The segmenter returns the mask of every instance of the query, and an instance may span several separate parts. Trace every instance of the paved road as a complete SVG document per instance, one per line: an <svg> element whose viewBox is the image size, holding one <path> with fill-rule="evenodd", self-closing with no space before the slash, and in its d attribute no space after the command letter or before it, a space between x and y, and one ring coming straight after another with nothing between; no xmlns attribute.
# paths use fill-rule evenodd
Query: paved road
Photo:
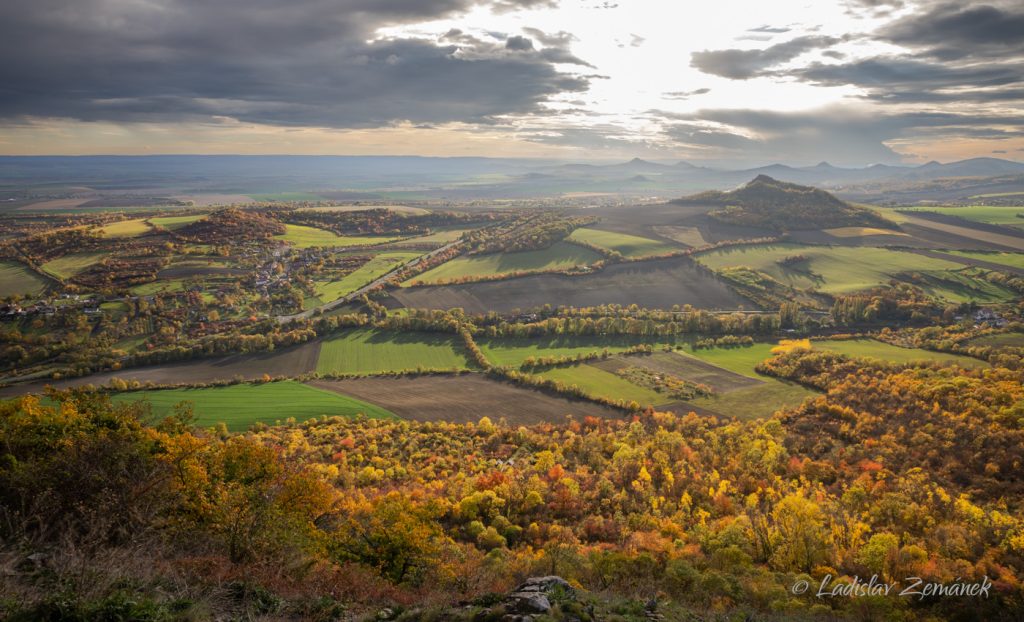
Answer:
<svg viewBox="0 0 1024 622"><path fill-rule="evenodd" d="M313 309L294 314L277 316L277 321L282 324L298 319L305 319L311 317L318 308L322 312L326 312L348 303L375 288L387 282L390 277L398 271L408 267L412 267L436 255L462 244L462 240L456 240L406 263L398 265L390 271L358 289L340 298Z"/></svg>

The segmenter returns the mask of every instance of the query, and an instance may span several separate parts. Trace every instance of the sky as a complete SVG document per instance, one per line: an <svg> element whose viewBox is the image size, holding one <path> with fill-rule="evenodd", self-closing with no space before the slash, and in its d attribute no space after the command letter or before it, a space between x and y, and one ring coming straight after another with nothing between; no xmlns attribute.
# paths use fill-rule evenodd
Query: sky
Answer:
<svg viewBox="0 0 1024 622"><path fill-rule="evenodd" d="M835 165L908 164L988 156L1024 161L1024 1L962 2L892 0L215 0L3 0L0 11L0 155L205 153L478 156L614 160L634 157L725 166L831 163Z"/></svg>

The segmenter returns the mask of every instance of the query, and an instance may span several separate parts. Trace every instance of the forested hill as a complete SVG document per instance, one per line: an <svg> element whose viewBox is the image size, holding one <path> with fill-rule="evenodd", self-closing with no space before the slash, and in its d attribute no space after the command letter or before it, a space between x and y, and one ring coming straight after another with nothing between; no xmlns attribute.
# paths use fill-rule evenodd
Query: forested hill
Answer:
<svg viewBox="0 0 1024 622"><path fill-rule="evenodd" d="M891 223L869 210L851 205L820 189L776 180L766 175L759 175L751 181L738 189L730 191L709 191L678 199L676 203L687 204L719 205L723 208L711 212L712 217L733 224L780 230L796 230L819 229L848 226L871 226L892 227Z"/></svg>

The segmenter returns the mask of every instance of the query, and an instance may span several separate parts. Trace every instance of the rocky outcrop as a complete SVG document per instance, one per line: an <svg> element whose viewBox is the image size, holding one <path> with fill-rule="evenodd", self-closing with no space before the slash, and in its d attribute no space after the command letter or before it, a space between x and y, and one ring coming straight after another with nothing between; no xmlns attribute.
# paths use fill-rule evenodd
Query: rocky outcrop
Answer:
<svg viewBox="0 0 1024 622"><path fill-rule="evenodd" d="M532 577L510 593L505 602L506 609L513 614L536 614L549 612L552 607L549 596L556 592L571 599L575 598L575 592L568 582L558 576Z"/></svg>

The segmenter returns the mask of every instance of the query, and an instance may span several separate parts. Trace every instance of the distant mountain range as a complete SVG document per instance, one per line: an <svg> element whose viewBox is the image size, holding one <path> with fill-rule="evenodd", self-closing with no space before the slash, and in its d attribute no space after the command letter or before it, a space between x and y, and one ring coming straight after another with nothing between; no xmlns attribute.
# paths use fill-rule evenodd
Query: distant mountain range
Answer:
<svg viewBox="0 0 1024 622"><path fill-rule="evenodd" d="M700 166L686 162L658 163L636 158L622 163L568 163L556 160L465 157L445 158L405 156L307 156L169 155L165 156L0 156L0 199L36 193L41 188L54 197L85 190L105 194L164 194L227 193L241 195L301 192L331 196L343 191L385 198L464 199L554 197L581 193L672 198L707 190L727 190L746 183L762 174L780 181L823 187L846 199L914 201L955 199L985 193L1024 192L1024 163L996 158L977 158L947 163L930 162L919 166L876 165L860 168L837 167L825 162L803 168L778 164L738 170Z"/></svg>
<svg viewBox="0 0 1024 622"><path fill-rule="evenodd" d="M767 175L778 180L832 187L871 181L892 180L920 181L930 179L969 177L992 177L1010 175L1024 175L1024 163L996 158L982 157L947 163L930 162L917 166L897 166L878 164L861 168L836 167L825 161L813 166L795 167L779 164L773 164L756 168L740 169L708 168L681 161L673 165L657 163L636 158L624 163L604 165L578 164L560 165L544 172L550 175L565 174L589 176L605 176L616 173L627 175L644 175L656 177L699 177L717 185L733 183L744 183L759 175Z"/></svg>

